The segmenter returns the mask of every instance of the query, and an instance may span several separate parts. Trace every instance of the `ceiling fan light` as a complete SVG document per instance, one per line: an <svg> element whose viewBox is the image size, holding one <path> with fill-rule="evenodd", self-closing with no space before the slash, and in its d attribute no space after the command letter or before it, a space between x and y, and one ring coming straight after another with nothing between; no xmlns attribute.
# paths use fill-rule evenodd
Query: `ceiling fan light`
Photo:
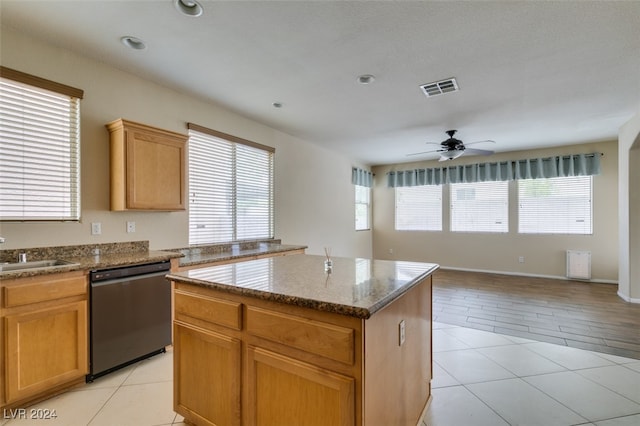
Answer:
<svg viewBox="0 0 640 426"><path fill-rule="evenodd" d="M447 160L452 160L457 158L462 155L464 151L460 150L450 150L452 151L447 151L441 152L441 158L443 158Z"/></svg>
<svg viewBox="0 0 640 426"><path fill-rule="evenodd" d="M200 17L203 13L203 9L201 5L197 1L193 0L174 0L174 4L177 10L182 14L191 17Z"/></svg>

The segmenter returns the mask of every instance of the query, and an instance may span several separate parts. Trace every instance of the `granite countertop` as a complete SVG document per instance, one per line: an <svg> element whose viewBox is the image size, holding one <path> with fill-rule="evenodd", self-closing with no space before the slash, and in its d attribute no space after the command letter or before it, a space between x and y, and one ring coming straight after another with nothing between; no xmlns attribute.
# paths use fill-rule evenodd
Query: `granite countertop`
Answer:
<svg viewBox="0 0 640 426"><path fill-rule="evenodd" d="M181 257L181 253L161 251L139 251L141 252L121 253L112 253L90 256L59 256L54 258L72 263L67 265L61 265L44 268L40 268L11 271L4 271L0 272L0 279L4 280L18 278L24 278L34 276L82 270L87 271L140 264L159 262Z"/></svg>
<svg viewBox="0 0 640 426"><path fill-rule="evenodd" d="M288 245L276 243L260 243L247 246L241 244L235 245L233 244L222 247L222 250L216 250L216 246L193 247L175 250L181 252L183 255L179 262L179 266L190 266L215 262L232 260L247 257L278 253L295 250L302 250L307 248L307 246L301 245Z"/></svg>
<svg viewBox="0 0 640 426"><path fill-rule="evenodd" d="M202 286L225 292L340 314L366 319L405 293L439 268L438 264L413 262L376 260L360 258L332 258L333 266L330 274L324 271L324 256L297 254L202 268L169 274L168 278L177 282Z"/></svg>
<svg viewBox="0 0 640 426"><path fill-rule="evenodd" d="M19 253L27 253L27 261L35 261L47 259L56 259L72 263L43 268L27 269L11 271L0 271L0 280L12 279L80 270L87 271L165 261L175 258L180 258L179 266L189 266L220 261L239 259L265 254L270 254L308 248L303 245L281 245L279 239L265 242L254 241L238 243L203 245L177 249L157 250L149 250L148 241L83 245L5 250L0 252L2 262L15 262Z"/></svg>

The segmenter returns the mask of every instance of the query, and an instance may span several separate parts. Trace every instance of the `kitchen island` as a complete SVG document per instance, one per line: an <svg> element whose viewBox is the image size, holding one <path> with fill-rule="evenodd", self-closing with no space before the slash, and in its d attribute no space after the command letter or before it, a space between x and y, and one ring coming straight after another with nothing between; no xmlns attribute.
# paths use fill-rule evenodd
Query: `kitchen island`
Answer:
<svg viewBox="0 0 640 426"><path fill-rule="evenodd" d="M326 271L323 256L297 254L190 270L168 275L174 283L174 410L196 425L415 425L419 423L431 396L431 274L438 268L436 264L364 259L334 258L332 267Z"/></svg>

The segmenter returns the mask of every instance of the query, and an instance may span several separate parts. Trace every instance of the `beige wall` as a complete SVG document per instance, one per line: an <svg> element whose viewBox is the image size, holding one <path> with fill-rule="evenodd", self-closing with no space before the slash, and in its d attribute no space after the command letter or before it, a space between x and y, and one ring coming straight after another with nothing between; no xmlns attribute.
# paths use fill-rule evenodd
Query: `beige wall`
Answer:
<svg viewBox="0 0 640 426"><path fill-rule="evenodd" d="M395 190L386 187L386 173L390 170L404 170L422 167L439 167L443 164L436 161L375 167L374 208L373 256L377 258L436 262L443 267L539 276L564 277L566 271L565 250L586 250L592 252L592 278L599 281L617 282L618 266L618 207L617 186L618 174L617 165L618 157L616 141L592 144L576 145L559 148L496 154L489 159L481 157L462 157L453 164L511 160L577 153L602 152L602 174L594 178L593 194L594 206L593 214L594 234L589 236L549 235L522 235L517 233L517 205L513 201L517 199L517 185L512 181L509 185L510 210L509 215L509 233L503 234L475 233L454 233L447 230L449 210L446 201L443 210L443 232L424 232L394 231ZM518 263L519 256L525 257L525 263ZM445 201L449 198L444 194Z"/></svg>
<svg viewBox="0 0 640 426"><path fill-rule="evenodd" d="M101 63L31 38L3 26L0 35L0 57L2 65L82 89L85 93L81 108L82 219L80 223L1 223L0 234L7 240L2 249L125 241L149 240L151 249L179 247L188 245L188 216L186 212L109 212L109 173L108 134L104 124L120 117L170 130L186 133L186 122L191 122L267 145L276 147L275 165L276 187L276 237L287 243L308 245L310 253L321 254L324 246L332 246L336 255L369 257L371 253L371 232L356 232L354 223L354 189L350 182L351 161L335 153L326 151L306 141L294 138L232 112L222 107L164 87ZM90 236L91 222L102 222L102 236ZM126 221L136 221L136 233L126 234Z"/></svg>
<svg viewBox="0 0 640 426"><path fill-rule="evenodd" d="M619 248L620 257L619 262L619 295L628 301L640 303L640 251L640 111L621 128L619 135L619 192L620 196L619 205L620 218L619 225L619 233L620 237Z"/></svg>

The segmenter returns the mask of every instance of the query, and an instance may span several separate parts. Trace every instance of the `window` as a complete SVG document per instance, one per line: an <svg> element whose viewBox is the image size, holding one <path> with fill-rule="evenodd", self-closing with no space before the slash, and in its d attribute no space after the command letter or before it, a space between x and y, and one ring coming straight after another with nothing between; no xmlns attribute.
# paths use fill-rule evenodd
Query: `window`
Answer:
<svg viewBox="0 0 640 426"><path fill-rule="evenodd" d="M442 185L423 185L425 186L401 187L396 187L395 229L398 230L442 231Z"/></svg>
<svg viewBox="0 0 640 426"><path fill-rule="evenodd" d="M265 146L189 123L189 244L202 244L254 239L273 238L274 222L273 148Z"/></svg>
<svg viewBox="0 0 640 426"><path fill-rule="evenodd" d="M518 180L519 214L519 233L548 234L592 234L592 176L575 176L544 179L536 179Z"/></svg>
<svg viewBox="0 0 640 426"><path fill-rule="evenodd" d="M369 221L370 201L370 188L363 186L355 185L355 230L366 230L370 229Z"/></svg>
<svg viewBox="0 0 640 426"><path fill-rule="evenodd" d="M504 181L496 182L483 182L450 184L451 212L451 232L489 232L504 233L508 232L508 182Z"/></svg>
<svg viewBox="0 0 640 426"><path fill-rule="evenodd" d="M1 66L0 89L0 218L5 221L78 221L80 217L80 100L84 93L80 90L6 68Z"/></svg>

